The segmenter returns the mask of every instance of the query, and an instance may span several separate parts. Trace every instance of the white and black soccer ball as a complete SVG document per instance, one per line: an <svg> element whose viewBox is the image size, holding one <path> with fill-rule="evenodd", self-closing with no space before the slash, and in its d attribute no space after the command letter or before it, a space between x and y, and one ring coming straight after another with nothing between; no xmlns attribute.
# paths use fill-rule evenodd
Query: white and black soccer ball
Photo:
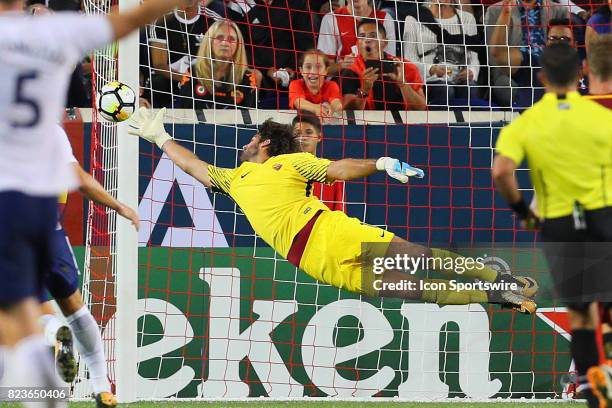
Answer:
<svg viewBox="0 0 612 408"><path fill-rule="evenodd" d="M136 100L135 92L127 85L117 81L106 83L99 91L97 98L97 107L100 114L107 120L115 122L121 122L127 119L134 113Z"/></svg>

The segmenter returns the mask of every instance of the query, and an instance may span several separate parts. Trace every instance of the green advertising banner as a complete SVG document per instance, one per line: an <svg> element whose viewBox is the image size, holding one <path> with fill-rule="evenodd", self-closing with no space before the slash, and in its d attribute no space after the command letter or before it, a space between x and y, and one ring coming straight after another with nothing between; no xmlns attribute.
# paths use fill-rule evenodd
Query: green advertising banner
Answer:
<svg viewBox="0 0 612 408"><path fill-rule="evenodd" d="M564 310L544 307L535 316L526 316L488 305L444 306L365 298L317 283L266 248L140 248L138 347L139 351L139 398L163 398L172 396L186 398L208 397L212 398L329 396L348 397L394 397L431 400L453 397L490 398L560 398L567 390L564 384L571 364L568 348L566 318ZM531 267L538 262L521 255L521 260Z"/></svg>

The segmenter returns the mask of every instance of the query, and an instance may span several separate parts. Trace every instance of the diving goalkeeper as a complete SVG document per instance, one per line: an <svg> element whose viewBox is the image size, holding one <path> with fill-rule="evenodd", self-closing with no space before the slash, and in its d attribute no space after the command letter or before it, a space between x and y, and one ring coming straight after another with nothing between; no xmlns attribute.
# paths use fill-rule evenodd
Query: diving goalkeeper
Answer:
<svg viewBox="0 0 612 408"><path fill-rule="evenodd" d="M416 285L410 290L389 289L390 284L417 279L401 269L387 269L379 280L384 284L375 288L372 270L368 268L364 259L402 256L450 259L458 260L461 256L443 249L430 249L404 240L385 230L365 224L339 211L331 211L317 198L309 195L309 183L313 181L328 183L338 180L350 180L368 176L378 171L386 171L389 176L405 184L411 176L423 177L423 171L388 157L382 157L377 160L359 159L344 159L337 161L319 159L309 153L300 152L291 127L268 120L261 125L258 132L244 148L240 157L242 164L236 168L220 168L200 160L195 154L174 142L164 128L163 121L165 110L161 110L153 117L149 110L142 108L130 119L130 133L141 137L159 146L176 165L207 187L230 196L242 210L257 234L283 257L315 279L339 288L372 296L393 297L442 304L497 303L527 313L533 313L537 307L531 298L538 289L534 279L502 275L490 267L466 267L461 276L486 282L513 282L516 290L448 290L435 285ZM459 277L452 268L439 268L445 276ZM449 282L445 280L424 279L428 283Z"/></svg>

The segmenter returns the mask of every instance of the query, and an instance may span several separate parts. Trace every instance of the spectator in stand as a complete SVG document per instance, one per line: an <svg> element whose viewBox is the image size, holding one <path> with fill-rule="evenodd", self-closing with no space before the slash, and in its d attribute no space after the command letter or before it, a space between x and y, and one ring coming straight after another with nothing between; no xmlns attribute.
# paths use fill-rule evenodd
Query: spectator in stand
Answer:
<svg viewBox="0 0 612 408"><path fill-rule="evenodd" d="M247 56L253 65L263 73L262 90L268 90L265 95L260 96L261 107L278 108L287 106L287 88L291 80L296 78L296 74L299 52L315 47L315 31L313 27L309 5L306 0L231 0L225 2L225 7L228 17L238 23L244 37Z"/></svg>
<svg viewBox="0 0 612 408"><path fill-rule="evenodd" d="M403 38L404 42L404 55L411 61L415 62L420 69L421 77L426 79L427 87L427 99L428 105L448 106L454 104L454 98L469 99L477 99L477 90L476 83L480 70L478 54L472 50L460 45L447 45L440 43L435 33L429 28L434 24L452 34L477 36L477 26L473 15L457 8L456 0L436 0L427 8L423 7L418 20L412 16L408 16L405 21ZM426 19L425 13L429 14Z"/></svg>
<svg viewBox="0 0 612 408"><path fill-rule="evenodd" d="M203 3L199 1L182 9L176 9L170 14L160 19L152 26L149 34L150 54L151 61L154 71L151 76L151 85L153 89L152 102L153 107L173 107L173 95L180 95L180 84L184 76L190 72L193 63L204 34L214 22L222 19L220 15L206 7L213 0L205 0Z"/></svg>
<svg viewBox="0 0 612 408"><path fill-rule="evenodd" d="M584 43L579 43L577 39L576 40L575 30L580 28L574 26L570 20L566 18L560 19L551 19L549 23L548 32L546 43L546 47L553 44L562 43L568 44L570 47L578 49L580 55L580 50ZM584 74L579 81L578 92L582 94L588 94L589 90L588 77ZM585 59L581 57L581 62Z"/></svg>
<svg viewBox="0 0 612 408"><path fill-rule="evenodd" d="M554 2L564 7L568 7L570 13L580 16L583 18L588 18L588 11L583 8L579 6L571 0L559 0ZM492 5L496 4L500 0L480 0L479 2L487 8ZM581 5L586 7L587 5L592 4L592 0L578 0L577 3Z"/></svg>
<svg viewBox="0 0 612 408"><path fill-rule="evenodd" d="M383 11L376 10L373 0L348 0L347 6L338 9L325 15L322 20L318 40L317 48L330 57L335 63L330 66L329 72L332 76L342 69L352 66L358 53L356 49L357 37L357 26L362 19L367 18L375 19L381 22L387 34L385 50L390 55L396 56L396 39L394 23L390 15Z"/></svg>
<svg viewBox="0 0 612 408"><path fill-rule="evenodd" d="M499 104L507 107L519 101L519 86L529 92L529 103L535 102L544 92L540 89L532 95L533 87L543 87L536 75L540 68L539 57L546 43L547 29L551 19L569 18L568 8L559 5L549 0L504 0L489 7L485 15L486 37L489 48L489 65L493 67L491 79L493 98Z"/></svg>
<svg viewBox="0 0 612 408"><path fill-rule="evenodd" d="M426 106L422 80L417 67L409 61L397 58L383 51L387 45L385 27L374 19L363 19L359 24L357 30L358 36L357 45L359 55L355 57L353 65L342 71L340 78L344 109L351 110L424 110Z"/></svg>
<svg viewBox="0 0 612 408"><path fill-rule="evenodd" d="M197 54L197 59L195 63L195 76L190 80L191 86L184 81L182 88L183 103L181 107L200 109L224 109L237 107L256 107L257 99L257 90L261 83L262 75L260 71L249 68L242 34L234 22L227 20L222 20L214 23L205 34Z"/></svg>
<svg viewBox="0 0 612 408"><path fill-rule="evenodd" d="M566 18L562 18L558 19L551 19L549 23L548 30L548 34L546 40L546 46L558 43L565 43L572 47L572 48L576 48L577 46L571 24L570 20Z"/></svg>
<svg viewBox="0 0 612 408"><path fill-rule="evenodd" d="M31 0L26 2L27 6L39 4L44 6L50 10L57 11L76 11L74 12L82 11L82 2L79 0Z"/></svg>
<svg viewBox="0 0 612 408"><path fill-rule="evenodd" d="M330 12L338 9L345 6L346 0L309 0L310 6L313 11L318 11L319 15L324 15Z"/></svg>
<svg viewBox="0 0 612 408"><path fill-rule="evenodd" d="M292 124L293 131L302 152L308 152L317 157L317 149L318 145L322 140L322 126L320 121L317 116L305 112L299 114L293 119ZM331 184L326 184L315 182L312 183L312 194L318 198L333 211L341 211L346 212L345 199L345 184L343 180L338 180ZM310 194L309 190L306 194Z"/></svg>
<svg viewBox="0 0 612 408"><path fill-rule="evenodd" d="M588 21L586 31L586 38L587 52L589 45L590 41L595 37L600 34L611 34L612 20L611 18L612 14L612 0L608 0L608 4L602 6L598 8L596 12L592 15Z"/></svg>
<svg viewBox="0 0 612 408"><path fill-rule="evenodd" d="M312 49L305 52L301 57L300 72L303 79L293 80L289 87L289 108L310 112L312 114L320 116L325 119L341 114L342 110L342 98L338 84L335 82L326 80L329 64L327 56L317 49Z"/></svg>

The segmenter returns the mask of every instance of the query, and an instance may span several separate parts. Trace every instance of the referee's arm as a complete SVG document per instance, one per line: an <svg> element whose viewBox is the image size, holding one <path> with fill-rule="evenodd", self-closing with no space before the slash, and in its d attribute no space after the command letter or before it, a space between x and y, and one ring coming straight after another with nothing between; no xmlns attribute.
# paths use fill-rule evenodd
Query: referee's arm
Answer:
<svg viewBox="0 0 612 408"><path fill-rule="evenodd" d="M508 203L511 204L519 202L522 198L522 196L518 188L518 182L515 175L515 171L517 166L513 159L501 155L497 155L494 160L492 172L493 177L497 190Z"/></svg>

